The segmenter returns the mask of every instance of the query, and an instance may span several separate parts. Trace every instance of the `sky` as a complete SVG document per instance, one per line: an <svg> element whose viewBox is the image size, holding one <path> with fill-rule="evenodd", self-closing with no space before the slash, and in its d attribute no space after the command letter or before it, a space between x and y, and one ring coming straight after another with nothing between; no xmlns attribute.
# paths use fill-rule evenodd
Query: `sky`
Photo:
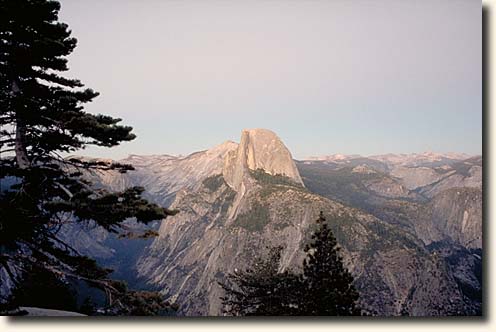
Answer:
<svg viewBox="0 0 496 332"><path fill-rule="evenodd" d="M239 141L242 128L266 128L275 131L297 159L313 156L339 153L368 155L388 153L407 153L428 151L478 154L482 153L482 63L481 2L473 0L394 0L254 1L78 0L61 0L60 20L68 24L79 44L69 58L69 70L66 76L76 78L102 94L84 108L89 112L108 114L123 119L123 124L133 126L137 139L113 148L88 148L79 154L118 159L131 154L185 154L210 148L227 140Z"/></svg>

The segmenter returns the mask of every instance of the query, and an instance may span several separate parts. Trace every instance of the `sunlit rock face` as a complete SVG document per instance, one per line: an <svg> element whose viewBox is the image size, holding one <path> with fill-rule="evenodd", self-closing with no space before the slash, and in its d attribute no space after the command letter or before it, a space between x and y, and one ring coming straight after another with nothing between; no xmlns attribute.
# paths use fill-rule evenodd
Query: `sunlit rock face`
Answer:
<svg viewBox="0 0 496 332"><path fill-rule="evenodd" d="M242 130L240 143L228 141L212 148L185 156L154 155L148 156L131 156L119 162L132 164L136 170L123 174L117 172L95 173L90 178L99 185L115 191L130 186L143 186L147 198L163 206L179 209L179 214L151 225L160 235L152 240L114 240L105 231L91 230L81 236L81 230L63 230L67 240L84 253L97 258L103 265L111 267L133 286L149 286L180 305L179 315L221 315L223 290L218 284L232 271L246 268L270 246L282 245L281 269L301 269L303 249L309 238L312 226L320 211L324 212L341 248L345 263L355 277L355 284L361 295L361 306L370 314L386 316L405 314L422 316L478 314L481 308L482 161L480 157L458 160L467 156L405 155L368 158L342 155L311 160L294 161L288 149L275 133L265 129ZM139 285L131 283L138 278Z"/></svg>
<svg viewBox="0 0 496 332"><path fill-rule="evenodd" d="M231 141L227 141L207 150L192 153L186 156L176 156L160 155L142 156L132 155L119 162L132 164L136 169L136 171L128 173L132 180L133 185L138 185L146 188L146 192L147 198L159 204L166 206L170 204L174 199L176 193L183 188L192 189L200 183L205 178L214 174L218 174L222 173L224 162L227 154L237 149L238 144Z"/></svg>
<svg viewBox="0 0 496 332"><path fill-rule="evenodd" d="M179 191L171 207L179 209L180 213L163 223L158 231L159 235L144 251L137 263L138 275L163 293L170 300L179 303L181 315L222 315L222 292L218 282L235 269L245 269L269 246L282 245L281 269L300 269L303 258L303 247L308 240L311 226L321 210L329 219L331 228L336 235L346 264L355 277L355 284L361 295L361 305L368 313L384 316L406 314L418 316L455 315L471 311L456 279L442 257L428 250L422 241L401 225L393 225L350 205L342 204L312 192L305 187L289 151L272 131L261 129L243 130L239 146L226 153L222 173L215 173L192 188ZM352 190L357 191L358 179L363 179L363 189L384 200L397 199L408 205L410 200L420 200L417 194L407 189L400 180L375 169L376 161L363 166L364 158L347 173L339 172L339 191L343 191L343 178L353 184ZM469 269L466 264L460 267L459 279L468 279L472 288L478 289L478 280L470 273L462 272ZM327 181L321 172L318 181ZM470 252L463 252L464 257L473 257ZM471 222L467 219L465 228L470 228Z"/></svg>
<svg viewBox="0 0 496 332"><path fill-rule="evenodd" d="M283 175L293 180L297 183L303 185L303 183L289 150L275 133L266 129L246 129L242 131L240 143L236 151L230 152L226 158L223 171L223 175L226 182L235 190L239 190L244 177L247 170L254 170L261 169L270 175L274 175L278 174Z"/></svg>

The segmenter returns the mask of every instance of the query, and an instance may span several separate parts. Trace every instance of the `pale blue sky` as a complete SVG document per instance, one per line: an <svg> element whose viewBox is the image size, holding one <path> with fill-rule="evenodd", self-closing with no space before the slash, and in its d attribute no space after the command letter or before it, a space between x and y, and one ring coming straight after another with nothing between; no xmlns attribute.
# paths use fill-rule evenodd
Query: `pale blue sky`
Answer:
<svg viewBox="0 0 496 332"><path fill-rule="evenodd" d="M80 78L85 84L102 94L85 108L90 112L110 114L124 119L124 123L134 126L138 139L113 149L89 148L82 154L120 158L130 154L186 154L211 147L228 139L238 141L242 128L269 128L280 136L296 158L337 153L369 155L373 154L423 151L481 153L482 139L481 26L481 2L473 0L433 0L253 1L77 0L62 0L61 20L68 23L79 43L69 62L69 76Z"/></svg>

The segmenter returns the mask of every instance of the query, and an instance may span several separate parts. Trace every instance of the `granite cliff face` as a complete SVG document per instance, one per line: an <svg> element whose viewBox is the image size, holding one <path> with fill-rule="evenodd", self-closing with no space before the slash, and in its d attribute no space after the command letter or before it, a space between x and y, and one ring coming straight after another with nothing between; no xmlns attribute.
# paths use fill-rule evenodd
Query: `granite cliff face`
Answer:
<svg viewBox="0 0 496 332"><path fill-rule="evenodd" d="M402 225L411 230L427 245L433 242L448 241L470 248L482 248L482 158L478 157L456 160L451 158L467 156L457 154L441 155L429 153L421 155L387 155L373 159L341 156L340 158L303 161L296 163L308 188L314 192L349 205L359 207L388 222ZM386 164L377 164L377 160L382 160Z"/></svg>
<svg viewBox="0 0 496 332"><path fill-rule="evenodd" d="M346 264L355 276L356 285L362 295L362 306L369 313L379 315L398 315L402 312L417 315L461 314L465 309L464 296L450 275L447 265L435 257L413 236L370 215L311 193L302 187L287 182L267 181L266 175L257 174L252 178L253 183L240 202L235 204L237 193L233 191L220 175L207 180L198 191L179 193L173 207L184 211L161 225L159 235L147 249L139 261L137 270L151 285L159 286L167 297L180 305L180 315L222 315L222 308L219 298L223 293L216 281L223 281L227 272L248 267L259 254L269 246L284 245L281 268L300 268L303 257L303 249L319 211L324 211L330 221L330 225L343 249ZM234 215L230 214L232 208L237 208ZM417 290L418 284L424 287Z"/></svg>
<svg viewBox="0 0 496 332"><path fill-rule="evenodd" d="M184 157L161 155L142 156L132 155L118 162L134 165L135 170L123 174L116 171L96 172L87 172L86 176L97 186L101 186L113 191L119 191L132 186L140 186L146 188L144 196L151 201L166 207L172 203L180 190L193 189L199 186L206 177L222 173L225 158L228 153L237 149L238 143L227 141L208 150L196 152ZM135 240L117 239L115 235L109 233L100 227L81 227L69 224L61 228L61 235L69 240L81 253L98 259L101 263L112 268L118 272L116 276L120 277L134 274L136 259L151 240ZM132 230L144 230L144 226L130 220L125 223ZM145 228L158 229L160 222L154 222Z"/></svg>
<svg viewBox="0 0 496 332"><path fill-rule="evenodd" d="M238 148L227 154L222 172L208 177L197 188L183 190L178 193L172 207L183 211L160 226L159 235L138 260L137 270L141 278L162 290L163 294L180 305L180 315L218 315L222 313L221 301L222 291L216 282L224 280L226 273L247 267L267 246L284 245L280 269L301 267L304 246L320 210L329 217L331 227L343 249L346 264L355 276L356 284L362 295L362 306L367 312L377 315L453 315L477 311L461 290L444 258L429 250L414 232L380 219L368 213L313 193L306 188L287 148L272 132L264 130L244 130ZM365 178L365 188L385 198L406 198L417 197L396 179L388 177L386 182L380 173L366 166L359 165L349 170L351 175Z"/></svg>
<svg viewBox="0 0 496 332"><path fill-rule="evenodd" d="M289 151L276 134L269 130L265 129L250 129L248 130L243 130L238 148L234 151L231 151L226 157L222 174L226 182L235 190L239 190L245 176L251 170L261 169L265 172L271 175L282 175L293 180L297 183L303 185L303 183L295 164Z"/></svg>
<svg viewBox="0 0 496 332"><path fill-rule="evenodd" d="M362 306L370 314L387 316L405 314L418 316L476 314L481 311L481 264L482 198L481 187L482 163L480 158L458 159L458 155L389 155L374 157L348 156L342 155L295 162L286 146L273 132L263 129L251 129L242 131L240 144L229 141L211 149L180 157L163 155L149 156L131 156L119 162L132 163L137 170L126 174L110 173L88 175L100 185L116 190L135 185L145 187L148 198L157 203L179 209L179 214L153 226L160 235L152 241L117 240L100 230L64 230L68 239L84 253L96 257L104 264L117 269L120 277L137 284L160 290L169 300L177 302L183 315L220 315L222 311L220 298L223 294L216 281L223 281L227 273L246 267L269 246L284 245L281 269L301 267L304 247L320 210L325 213L342 249L346 264L353 274L362 298ZM417 177L421 172L427 172L433 176Z"/></svg>
<svg viewBox="0 0 496 332"><path fill-rule="evenodd" d="M402 311L417 315L459 313L464 311L463 295L451 279L445 263L437 261L415 238L367 214L308 192L300 187L288 185L266 185L257 181L256 186L247 193L235 218L229 220L229 202L233 201L233 191L218 177L220 185L214 192L211 187L179 197L174 206L185 209L185 213L162 225L160 234L140 261L138 271L154 285L161 285L166 295L180 304L182 315L221 315L220 297L223 293L215 282L222 280L227 272L244 268L268 245L285 245L281 268L299 267L303 258L302 249L308 238L311 227L321 209L331 221L331 227L342 245L347 265L355 276L356 284L362 295L362 306L371 313L381 315L399 315ZM444 288L429 288L432 282L445 284ZM427 285L421 296L416 290L417 285ZM409 299L420 299L425 305L421 309L416 301Z"/></svg>
<svg viewBox="0 0 496 332"><path fill-rule="evenodd" d="M182 189L194 189L205 178L212 175L221 173L226 155L233 151L238 147L237 143L230 141L226 142L207 150L196 152L184 157L157 156L149 157L132 156L121 161L124 163L131 163L138 171L139 176L135 177L135 181L141 186L147 188L147 192L152 199L161 198L157 203L165 205L169 205L173 201L175 193Z"/></svg>
<svg viewBox="0 0 496 332"><path fill-rule="evenodd" d="M382 160L383 164L377 164L377 159L369 159L357 156L303 161L297 163L307 188L316 193L351 206L357 207L392 225L396 225L422 242L427 250L446 263L451 279L456 282L467 300L467 312L480 312L482 296L482 165L482 158L478 157L456 160L457 155L453 154L446 156L428 154L423 156L418 160L409 155L386 155ZM366 171L356 172L357 164L366 164L359 168ZM416 310L421 310L422 305L418 305ZM467 155L459 155L461 159Z"/></svg>
<svg viewBox="0 0 496 332"><path fill-rule="evenodd" d="M434 197L427 205L424 216L415 224L417 234L426 244L430 244L434 242L445 241L456 243L464 247L473 249L482 248L482 193L480 189L469 187L456 187L443 191Z"/></svg>
<svg viewBox="0 0 496 332"><path fill-rule="evenodd" d="M145 156L131 155L125 159L119 160L120 163L131 164L137 170L122 174L114 171L94 173L90 174L92 180L97 183L113 190L121 190L126 187L135 186L141 186L146 188L146 192L147 198L156 203L166 206L170 204L174 199L175 194L182 189L192 189L200 183L205 178L213 174L220 174L223 168L226 155L238 148L238 144L231 141L227 141L210 149L193 153L187 156L182 157L165 155L153 155Z"/></svg>

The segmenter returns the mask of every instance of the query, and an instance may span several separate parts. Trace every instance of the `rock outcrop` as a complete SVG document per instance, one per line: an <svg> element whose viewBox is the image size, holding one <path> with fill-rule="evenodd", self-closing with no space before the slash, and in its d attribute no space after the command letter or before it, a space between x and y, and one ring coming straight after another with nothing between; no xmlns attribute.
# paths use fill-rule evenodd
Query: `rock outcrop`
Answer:
<svg viewBox="0 0 496 332"><path fill-rule="evenodd" d="M387 316L405 314L420 316L463 314L466 306L464 295L443 259L429 251L411 231L381 220L370 214L308 191L302 184L302 180L288 150L275 134L269 131L257 129L243 131L241 141L237 149L227 153L222 173L208 177L197 187L180 191L171 207L182 211L161 225L158 238L145 250L138 263L137 270L141 277L154 287L159 287L167 298L180 304L180 314L197 316L222 314L220 297L224 294L217 282L225 280L225 275L236 269L246 268L268 246L284 245L280 268L300 269L303 257L303 248L310 235L312 225L320 210L325 213L342 249L346 264L355 276L356 285L362 295L362 307L370 314ZM346 173L340 172L337 190L342 188L343 181L349 181L355 191L361 186L385 199L392 197L416 197L394 179L374 171L362 171L368 167L362 166L357 170L352 168ZM357 178L364 183L355 182Z"/></svg>
<svg viewBox="0 0 496 332"><path fill-rule="evenodd" d="M172 203L175 195L179 190L186 189L192 189L200 183L204 179L209 176L222 173L225 158L230 152L235 151L238 147L237 143L231 141L227 141L210 149L193 153L184 157L169 156L165 155L151 156L139 156L133 155L121 161L123 163L130 163L136 168L136 172L128 172L133 179L133 184L145 187L147 191L148 198L155 202L166 206Z"/></svg>
<svg viewBox="0 0 496 332"><path fill-rule="evenodd" d="M107 267L125 263L126 273L118 274L129 281L138 274L139 280L160 291L171 301L177 302L183 315L221 315L223 290L216 282L225 280L227 272L248 267L267 246L284 245L280 268L301 268L303 249L319 211L325 213L342 249L346 265L353 274L362 299L362 307L370 314L386 316L405 314L421 316L476 314L480 312L481 220L481 162L476 158L465 161L425 154L420 157L401 155L374 159L357 156L345 156L294 163L289 150L273 132L263 129L243 130L239 144L229 141L211 149L194 153L185 157L167 156L133 156L121 161L133 164L137 171L121 174L91 175L99 184L118 191L130 185L145 186L148 198L157 203L179 209L180 213L157 226L159 236L151 242L127 246L128 242L110 241L105 234L82 236L70 229L67 236L79 237L70 242L99 256ZM426 168L429 173L427 177L419 176Z"/></svg>
<svg viewBox="0 0 496 332"><path fill-rule="evenodd" d="M455 187L444 191L437 195L427 204L424 215L419 218L415 224L416 233L426 244L430 244L434 242L445 241L453 242L466 248L482 248L482 193L479 189L467 187L463 188L459 187Z"/></svg>
<svg viewBox="0 0 496 332"><path fill-rule="evenodd" d="M229 185L237 191L239 191L242 182L245 177L248 170L254 170L261 169L271 175L283 175L293 180L297 183L303 185L303 182L299 174L290 152L275 133L266 129L249 129L242 131L241 139L237 150L231 152L226 156L223 172L224 179Z"/></svg>
<svg viewBox="0 0 496 332"><path fill-rule="evenodd" d="M405 312L419 316L457 314L464 312L463 295L443 264L437 264L435 258L419 241L399 227L395 227L359 210L346 206L309 192L303 187L294 185L265 183L260 179L253 179L253 184L236 207L237 213L232 219L230 210L234 208L236 194L220 175L208 181L197 191L186 191L178 194L173 206L183 211L160 226L159 235L144 253L138 264L138 273L152 285L160 288L167 298L179 304L181 314L191 316L222 315L222 288L216 283L225 281L225 275L237 269L245 269L269 246L284 245L281 261L281 268L300 269L304 254L303 249L309 238L313 224L320 210L325 213L342 249L346 264L355 277L356 285L362 296L361 306L370 314L388 316Z"/></svg>
<svg viewBox="0 0 496 332"><path fill-rule="evenodd" d="M438 173L434 169L427 167L408 167L401 166L393 168L390 174L394 177L399 178L408 189L412 190L432 184L452 174L454 170L447 174Z"/></svg>

